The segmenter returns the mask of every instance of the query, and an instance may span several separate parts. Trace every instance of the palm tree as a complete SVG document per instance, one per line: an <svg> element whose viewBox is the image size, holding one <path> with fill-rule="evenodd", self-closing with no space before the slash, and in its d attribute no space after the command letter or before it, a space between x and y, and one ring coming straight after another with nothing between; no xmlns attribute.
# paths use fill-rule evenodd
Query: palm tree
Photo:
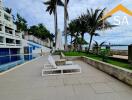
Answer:
<svg viewBox="0 0 132 100"><path fill-rule="evenodd" d="M79 39L82 39L80 42L82 41L82 43L80 43L81 45L80 46L80 50L82 50L82 47L83 43L84 39L84 35L87 31L86 25L84 24L86 24L85 15L82 15L80 16L76 19L70 22L68 27L68 31L69 31L71 36L76 34L73 34L77 32L80 34L78 35L82 37Z"/></svg>
<svg viewBox="0 0 132 100"><path fill-rule="evenodd" d="M40 24L31 26L28 31L30 33L28 34L35 35L33 36L43 39L41 40L46 39L51 39L49 40L53 41L54 35L50 33L50 32L41 22Z"/></svg>
<svg viewBox="0 0 132 100"><path fill-rule="evenodd" d="M43 3L43 4L48 5L46 11L49 12L50 16L52 14L54 14L54 18L55 30L55 42L56 42L58 30L58 25L57 12L57 5L61 6L65 6L64 5L61 1L62 0L50 0L48 1Z"/></svg>
<svg viewBox="0 0 132 100"><path fill-rule="evenodd" d="M65 49L67 52L67 24L68 16L68 12L67 7L69 0L64 0L64 28L65 40Z"/></svg>
<svg viewBox="0 0 132 100"><path fill-rule="evenodd" d="M4 8L4 9L7 13L11 14L12 13L12 9L7 7Z"/></svg>
<svg viewBox="0 0 132 100"><path fill-rule="evenodd" d="M72 44L72 40L74 36L75 38L75 33L77 32L76 25L75 21L71 21L68 25L67 32L68 34L67 35L71 36L71 46Z"/></svg>
<svg viewBox="0 0 132 100"><path fill-rule="evenodd" d="M88 44L86 40L84 39L82 40L81 36L80 38L78 34L72 42L75 46L75 49L78 49L80 52L80 49L81 45L85 45ZM81 48L81 50L82 50L82 49Z"/></svg>
<svg viewBox="0 0 132 100"><path fill-rule="evenodd" d="M15 23L17 27L17 30L26 32L28 30L27 26L27 22L24 18L20 16L21 15L17 13L17 17Z"/></svg>
<svg viewBox="0 0 132 100"><path fill-rule="evenodd" d="M105 41L100 43L100 45L96 40L93 46L94 50L95 48L96 54L99 54L99 52L101 48L106 42Z"/></svg>
<svg viewBox="0 0 132 100"><path fill-rule="evenodd" d="M98 9L97 8L94 12L93 9L89 10L87 10L86 21L87 19L86 23L87 22L86 24L87 28L87 32L89 33L90 37L90 39L88 51L89 52L91 45L93 37L94 36L98 36L100 35L96 33L97 30L101 31L100 30L112 29L110 28L115 27L115 25L111 25L107 20L110 16L106 17L108 18L102 19L104 15L104 13L106 9L105 8L102 10Z"/></svg>
<svg viewBox="0 0 132 100"><path fill-rule="evenodd" d="M80 35L80 30L79 19L74 19L76 20L73 20L69 23L68 28L68 32L71 37L71 45L73 42L72 38L74 37L74 46L76 50L77 46L77 42ZM67 35L68 35L68 34L67 33Z"/></svg>
<svg viewBox="0 0 132 100"><path fill-rule="evenodd" d="M83 42L85 33L87 32L86 24L85 15L81 15L80 17L79 15L78 21L79 19L79 23L78 23L81 37L82 41ZM80 49L82 49L82 46L80 46ZM82 43L82 44L83 44L83 43Z"/></svg>

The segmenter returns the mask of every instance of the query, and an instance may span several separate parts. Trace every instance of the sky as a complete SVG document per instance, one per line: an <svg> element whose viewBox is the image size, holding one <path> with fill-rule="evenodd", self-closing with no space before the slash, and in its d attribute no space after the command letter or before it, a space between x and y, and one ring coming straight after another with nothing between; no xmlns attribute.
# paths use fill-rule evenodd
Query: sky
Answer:
<svg viewBox="0 0 132 100"><path fill-rule="evenodd" d="M38 24L39 23L43 23L50 31L50 32L54 33L54 19L53 15L49 15L49 13L45 11L46 9L46 5L43 5L42 2L48 0L3 0L4 4L4 6L11 8L12 8L14 16L17 12L18 13L27 20L29 26ZM126 14L122 12L118 12L112 16L109 20L112 24L117 24L116 20L113 18L117 18L118 17L119 22L120 20L120 24L116 27L110 30L102 31L96 31L101 35L98 37L94 37L93 41L94 40L101 42L106 41L107 43L116 44L132 44L132 16L126 15ZM89 9L94 8L92 9L101 8L99 9L107 8L107 12L114 8L119 4L122 4L127 8L132 11L132 0L68 0L70 1L68 5L69 19L68 23L69 22L74 19L81 15L82 13L86 13L87 9ZM64 11L63 7L58 7L58 26L61 32L62 31L64 30ZM85 35L85 40L88 41L89 41L89 35L87 32ZM68 38L69 40L70 42L70 38ZM126 22L128 23L125 23Z"/></svg>

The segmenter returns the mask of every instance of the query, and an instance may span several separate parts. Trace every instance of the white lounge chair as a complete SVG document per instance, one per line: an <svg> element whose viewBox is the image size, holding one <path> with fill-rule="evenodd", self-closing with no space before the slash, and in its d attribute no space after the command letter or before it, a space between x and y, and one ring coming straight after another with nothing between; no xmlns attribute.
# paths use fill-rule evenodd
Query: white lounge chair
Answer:
<svg viewBox="0 0 132 100"><path fill-rule="evenodd" d="M53 75L67 74L81 73L81 67L79 65L75 64L71 65L67 65L57 66L53 58L51 57L53 56L49 56L48 59L48 60L50 64L46 64L44 65L44 69L42 69L42 76Z"/></svg>
<svg viewBox="0 0 132 100"><path fill-rule="evenodd" d="M60 59L55 61L56 65L60 65L58 66L63 65L71 65L75 64L71 61L67 61L66 59Z"/></svg>

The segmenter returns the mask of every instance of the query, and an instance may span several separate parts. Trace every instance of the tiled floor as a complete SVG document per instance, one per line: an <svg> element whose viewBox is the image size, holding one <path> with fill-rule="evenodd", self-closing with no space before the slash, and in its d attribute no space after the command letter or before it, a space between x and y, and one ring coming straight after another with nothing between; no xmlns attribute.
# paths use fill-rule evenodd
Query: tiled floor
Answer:
<svg viewBox="0 0 132 100"><path fill-rule="evenodd" d="M74 62L80 65L82 69L82 73L80 74L66 75L52 76L42 77L41 75L41 71L43 67L43 63L44 64L48 63L47 59L47 55L34 61L24 65L16 69L5 74L0 76L0 100L132 100L132 87L129 86L104 73L85 63L81 61L76 61ZM58 55L53 58L58 59Z"/></svg>

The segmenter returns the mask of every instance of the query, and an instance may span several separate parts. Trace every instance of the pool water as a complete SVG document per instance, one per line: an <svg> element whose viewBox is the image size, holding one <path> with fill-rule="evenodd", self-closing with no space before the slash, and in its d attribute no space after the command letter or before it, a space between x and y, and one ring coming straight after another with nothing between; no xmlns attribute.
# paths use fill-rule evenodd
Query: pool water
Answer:
<svg viewBox="0 0 132 100"><path fill-rule="evenodd" d="M33 57L29 59L27 59L19 60L11 62L9 62L5 64L1 64L0 67L0 73L8 70L17 66L18 65L19 65L32 60L36 58L35 56L33 59Z"/></svg>

